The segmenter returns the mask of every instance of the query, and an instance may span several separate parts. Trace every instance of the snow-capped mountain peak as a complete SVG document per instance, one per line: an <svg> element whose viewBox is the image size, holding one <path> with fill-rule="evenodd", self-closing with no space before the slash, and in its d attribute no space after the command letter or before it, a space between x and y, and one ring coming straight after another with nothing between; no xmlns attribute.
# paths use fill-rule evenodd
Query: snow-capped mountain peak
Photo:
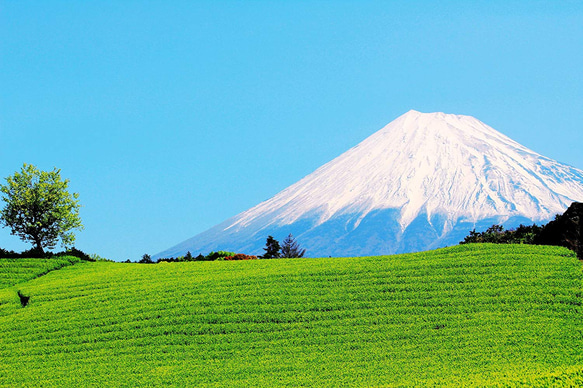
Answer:
<svg viewBox="0 0 583 388"><path fill-rule="evenodd" d="M184 251L187 246L198 252L221 243L221 236L227 236L225 249L249 249L251 253L257 253L268 233L287 230L303 238L309 255L342 254L319 240L326 237L341 241L350 241L350 250L358 254L377 254L420 249L418 244L407 244L413 226L422 225L434 235L432 243L449 242L447 238L457 226L472 226L484 219L502 222L513 219L542 221L562 212L574 201L583 201L583 171L551 160L528 149L473 117L440 113L423 113L411 110L393 121L357 145L273 197L161 255ZM364 233L372 222L377 226L384 216L390 231L375 230ZM367 243L361 245L354 237L362 234ZM372 246L367 236L374 235L377 242ZM215 242L203 241L211 237Z"/></svg>

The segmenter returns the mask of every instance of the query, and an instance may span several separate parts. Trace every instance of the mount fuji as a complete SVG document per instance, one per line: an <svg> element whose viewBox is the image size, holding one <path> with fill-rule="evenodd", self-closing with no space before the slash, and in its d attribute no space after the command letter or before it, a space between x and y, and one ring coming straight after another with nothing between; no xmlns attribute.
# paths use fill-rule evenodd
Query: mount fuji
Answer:
<svg viewBox="0 0 583 388"><path fill-rule="evenodd" d="M456 244L474 228L481 230L495 223L511 227L521 223L544 222L565 211L573 201L583 201L583 171L540 155L516 142L473 117L440 113L422 113L411 110L393 121L354 147L266 201L198 235L156 255L160 257L180 256L190 251L194 254L222 250L262 255L267 235L281 239L292 233L310 257L376 255L418 251Z"/></svg>

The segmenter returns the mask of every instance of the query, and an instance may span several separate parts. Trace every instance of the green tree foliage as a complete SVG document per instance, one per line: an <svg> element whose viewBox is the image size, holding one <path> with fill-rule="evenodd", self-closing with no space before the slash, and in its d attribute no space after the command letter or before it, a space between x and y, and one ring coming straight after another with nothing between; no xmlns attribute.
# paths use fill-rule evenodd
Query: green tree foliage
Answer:
<svg viewBox="0 0 583 388"><path fill-rule="evenodd" d="M60 238L63 247L70 247L75 241L74 229L83 229L79 214L80 206L77 193L69 194L68 189L69 180L60 178L60 170L55 168L51 171L41 171L31 164L24 164L20 172L6 178L6 185L0 185L0 192L4 195L3 199L7 204L0 212L0 223L11 229L11 234L18 236L24 241L32 243L35 249L43 256L45 248L53 249Z"/></svg>
<svg viewBox="0 0 583 388"><path fill-rule="evenodd" d="M292 234L290 233L283 242L281 249L281 257L286 258L300 258L304 256L306 250L301 248L298 242L294 239Z"/></svg>
<svg viewBox="0 0 583 388"><path fill-rule="evenodd" d="M469 233L460 244L477 243L489 243L512 244L534 244L536 236L539 234L543 227L535 224L529 226L521 225L515 229L505 230L503 226L494 224L483 232L476 232L475 229L469 232Z"/></svg>
<svg viewBox="0 0 583 388"><path fill-rule="evenodd" d="M153 264L154 262L149 254L145 254L142 256L142 260L141 258L138 263L145 264Z"/></svg>
<svg viewBox="0 0 583 388"><path fill-rule="evenodd" d="M556 245L565 247L576 252L580 260L583 260L583 203L573 202L563 215L557 215L554 220L545 225L535 238L534 244L549 245Z"/></svg>
<svg viewBox="0 0 583 388"><path fill-rule="evenodd" d="M208 255L204 256L201 254L195 257L194 257L189 250L185 256L172 257L166 258L159 258L156 262L178 262L201 261L210 261L223 260L227 257L231 257L237 254L235 252L223 251L211 251Z"/></svg>
<svg viewBox="0 0 583 388"><path fill-rule="evenodd" d="M281 252L280 254L281 248L279 242L274 238L270 235L267 238L266 242L266 246L267 247L263 248L265 250L265 254L261 257L264 259L278 258L281 257Z"/></svg>
<svg viewBox="0 0 583 388"><path fill-rule="evenodd" d="M52 252L45 252L44 258L53 258L55 259L61 257L75 257L85 261L95 261L99 260L104 261L110 261L96 254L88 254L74 247L73 247L66 250L54 253ZM38 258L40 259L38 250L34 248L27 250L18 253L14 251L10 251L0 248L0 258L11 258L15 259L22 258Z"/></svg>
<svg viewBox="0 0 583 388"><path fill-rule="evenodd" d="M237 253L236 252L222 251L213 252L215 251L211 252L206 256L205 256L204 260L207 261L224 260L225 257L233 256Z"/></svg>

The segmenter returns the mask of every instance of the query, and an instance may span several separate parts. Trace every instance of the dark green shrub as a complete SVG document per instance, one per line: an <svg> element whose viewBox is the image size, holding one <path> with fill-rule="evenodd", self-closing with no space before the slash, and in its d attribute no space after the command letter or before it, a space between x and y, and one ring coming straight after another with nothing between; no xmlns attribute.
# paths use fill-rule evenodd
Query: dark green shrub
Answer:
<svg viewBox="0 0 583 388"><path fill-rule="evenodd" d="M0 248L0 258L19 258L20 256L20 254L15 252L11 250L10 251Z"/></svg>
<svg viewBox="0 0 583 388"><path fill-rule="evenodd" d="M45 251L41 249L35 248L31 248L31 249L21 252L19 256L21 258L45 258L52 257L53 253L49 251Z"/></svg>
<svg viewBox="0 0 583 388"><path fill-rule="evenodd" d="M73 247L69 249L68 250L57 253L53 255L57 257L60 256L72 256L80 258L81 260L94 262L95 260L94 258L82 251L74 247ZM51 256L53 256L52 253Z"/></svg>

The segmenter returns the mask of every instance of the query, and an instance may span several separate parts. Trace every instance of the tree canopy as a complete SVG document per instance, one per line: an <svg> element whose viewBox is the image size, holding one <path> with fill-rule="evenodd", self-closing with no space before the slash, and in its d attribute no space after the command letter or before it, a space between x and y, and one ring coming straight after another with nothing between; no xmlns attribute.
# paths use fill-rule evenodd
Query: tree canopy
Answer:
<svg viewBox="0 0 583 388"><path fill-rule="evenodd" d="M279 242L274 238L270 235L267 238L266 243L266 247L264 248L265 252L262 258L267 259L275 258L279 258L280 256L280 252L281 248Z"/></svg>
<svg viewBox="0 0 583 388"><path fill-rule="evenodd" d="M74 229L83 229L79 214L80 206L77 193L68 193L69 180L60 178L60 170L55 168L51 171L42 171L30 164L24 164L20 171L6 178L6 185L0 185L0 191L6 204L0 212L0 224L11 229L11 234L20 237L23 241L32 243L35 249L44 254L44 248L53 249L59 239L64 247L71 247L75 240Z"/></svg>
<svg viewBox="0 0 583 388"><path fill-rule="evenodd" d="M304 256L306 250L301 248L298 242L294 238L292 234L290 234L284 240L282 244L281 251L281 257L286 258L300 258Z"/></svg>
<svg viewBox="0 0 583 388"><path fill-rule="evenodd" d="M535 225L529 226L521 225L515 229L505 230L502 225L493 224L486 231L477 233L475 229L469 232L469 233L460 244L475 243L491 243L514 244L534 244L536 236L542 230L542 226Z"/></svg>

